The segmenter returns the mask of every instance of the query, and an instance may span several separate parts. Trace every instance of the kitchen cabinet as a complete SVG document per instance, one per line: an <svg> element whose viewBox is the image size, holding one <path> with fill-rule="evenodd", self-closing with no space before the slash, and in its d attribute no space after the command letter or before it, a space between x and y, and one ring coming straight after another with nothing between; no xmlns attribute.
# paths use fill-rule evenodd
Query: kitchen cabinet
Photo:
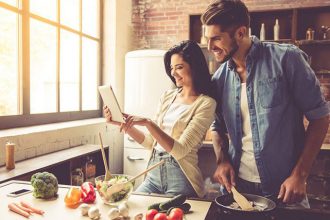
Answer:
<svg viewBox="0 0 330 220"><path fill-rule="evenodd" d="M125 147L124 150L124 174L134 176L141 172L147 168L147 164L149 160L151 154L150 150L145 149L141 147ZM135 190L143 181L144 179L145 178L141 177L137 179L135 181Z"/></svg>
<svg viewBox="0 0 330 220"><path fill-rule="evenodd" d="M92 157L94 162L96 166L96 176L101 175L105 173L102 157L99 145L82 145L80 146L74 147L44 155L18 162L16 162L16 167L12 170L7 170L5 166L0 168L0 183L10 180L21 180L30 181L32 175L37 172L41 172L45 171L53 173L58 179L59 184L64 184L71 185L71 171L77 168L82 168L86 161L87 156ZM108 161L109 147L105 145L105 153Z"/></svg>
<svg viewBox="0 0 330 220"><path fill-rule="evenodd" d="M327 58L330 57L330 6L327 7L302 8L284 9L261 11L250 11L250 15L251 19L250 24L251 30L251 34L260 37L260 32L261 24L264 23L265 27L265 41L269 41L283 43L291 43L296 45L308 54L309 58L309 62L316 74L321 75L330 74L330 63ZM189 16L189 33L190 39L200 43L202 35L202 25L200 19L201 14L194 14ZM215 62L212 54L207 51L207 45L203 44L200 45L209 64L210 73L213 74L219 65ZM279 35L279 40L274 41L274 26L276 18L278 19L280 28ZM314 35L313 40L306 40L306 33L309 28L313 31Z"/></svg>

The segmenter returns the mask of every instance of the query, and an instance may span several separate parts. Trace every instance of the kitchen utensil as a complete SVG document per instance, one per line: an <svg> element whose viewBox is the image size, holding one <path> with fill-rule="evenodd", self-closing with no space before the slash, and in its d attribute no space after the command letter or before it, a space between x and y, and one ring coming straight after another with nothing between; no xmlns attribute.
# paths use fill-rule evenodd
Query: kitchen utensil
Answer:
<svg viewBox="0 0 330 220"><path fill-rule="evenodd" d="M133 181L141 176L145 174L151 170L157 167L165 162L165 160L161 160L161 161L155 164L142 172L128 180L127 182L119 183L115 184L108 189L107 193L111 194L121 191L125 186L127 184Z"/></svg>
<svg viewBox="0 0 330 220"><path fill-rule="evenodd" d="M107 181L111 178L111 175L108 165L105 154L103 146L103 143L100 131L99 133L99 137L100 141L101 149L102 156L105 169L105 176L104 180Z"/></svg>
<svg viewBox="0 0 330 220"><path fill-rule="evenodd" d="M231 204L235 201L233 197L233 194L227 194L219 196L215 199L216 204L218 205L221 212L222 213L233 216L233 219L239 219L239 217L241 217L245 219L260 219L261 216L263 219L267 219L268 218L263 218L267 215L271 215L271 213L275 210L276 206L276 203L270 199L260 196L251 194L247 194L243 193L241 194L250 201L254 203L255 206L262 207L263 210L259 210L255 209L251 211L249 211L243 210L239 208L235 208L231 207Z"/></svg>
<svg viewBox="0 0 330 220"><path fill-rule="evenodd" d="M236 201L241 208L241 209L246 211L250 211L254 210L254 209L251 204L243 195L238 192L234 186L232 186L231 191L232 191L234 200Z"/></svg>
<svg viewBox="0 0 330 220"><path fill-rule="evenodd" d="M238 192L234 186L231 187L231 192L233 193L233 197L234 199L238 204L241 208L243 210L248 211L252 211L253 209L252 205L251 204L243 195Z"/></svg>

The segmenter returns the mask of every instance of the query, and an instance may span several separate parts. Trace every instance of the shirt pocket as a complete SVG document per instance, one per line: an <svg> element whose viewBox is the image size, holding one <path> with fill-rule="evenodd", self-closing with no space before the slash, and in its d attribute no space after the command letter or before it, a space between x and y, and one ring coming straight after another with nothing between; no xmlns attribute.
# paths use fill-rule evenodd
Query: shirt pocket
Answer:
<svg viewBox="0 0 330 220"><path fill-rule="evenodd" d="M276 77L257 81L258 82L258 90L259 94L258 94L261 106L264 108L273 108L281 104L283 100L283 80L281 76Z"/></svg>

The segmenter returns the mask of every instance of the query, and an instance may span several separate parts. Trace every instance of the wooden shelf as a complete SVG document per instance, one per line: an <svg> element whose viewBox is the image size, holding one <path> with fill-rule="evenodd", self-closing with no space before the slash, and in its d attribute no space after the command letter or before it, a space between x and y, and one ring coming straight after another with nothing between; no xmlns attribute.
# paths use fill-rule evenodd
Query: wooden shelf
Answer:
<svg viewBox="0 0 330 220"><path fill-rule="evenodd" d="M321 75L330 74L330 70L317 70L316 69L315 74Z"/></svg>
<svg viewBox="0 0 330 220"><path fill-rule="evenodd" d="M72 160L86 156L90 154L97 153L101 154L99 145L82 145L79 146L63 150L51 153L33 158L18 162L17 161L15 165L15 169L7 170L5 166L0 167L0 183L10 180L19 179L23 176L27 174L45 170L52 170L53 172L55 166L57 166L57 169L62 168L60 172L68 172L65 174L65 178L61 178L67 183L68 174L71 172L71 160ZM109 146L105 146L106 153L108 152ZM99 166L100 170L104 170L104 166Z"/></svg>
<svg viewBox="0 0 330 220"><path fill-rule="evenodd" d="M294 43L297 43L295 44L299 46L306 45L330 45L330 40L298 40Z"/></svg>
<svg viewBox="0 0 330 220"><path fill-rule="evenodd" d="M264 42L270 42L285 43L293 43L292 39L280 39L278 40L264 40Z"/></svg>

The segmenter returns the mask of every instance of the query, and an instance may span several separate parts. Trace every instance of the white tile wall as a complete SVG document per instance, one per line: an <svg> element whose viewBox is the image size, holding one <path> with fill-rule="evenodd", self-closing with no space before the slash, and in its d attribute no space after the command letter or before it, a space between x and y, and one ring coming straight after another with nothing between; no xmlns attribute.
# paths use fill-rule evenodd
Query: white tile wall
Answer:
<svg viewBox="0 0 330 220"><path fill-rule="evenodd" d="M114 173L122 173L123 169L123 135L119 132L118 128L105 123L103 118L99 119L83 120L73 122L57 123L52 126L35 126L27 128L19 128L0 131L0 166L5 165L5 145L8 140L16 144L15 153L15 161L25 160L26 159L57 151L84 144L99 144L99 137L98 133L101 132L104 145L109 145L112 149L109 156L110 169Z"/></svg>

